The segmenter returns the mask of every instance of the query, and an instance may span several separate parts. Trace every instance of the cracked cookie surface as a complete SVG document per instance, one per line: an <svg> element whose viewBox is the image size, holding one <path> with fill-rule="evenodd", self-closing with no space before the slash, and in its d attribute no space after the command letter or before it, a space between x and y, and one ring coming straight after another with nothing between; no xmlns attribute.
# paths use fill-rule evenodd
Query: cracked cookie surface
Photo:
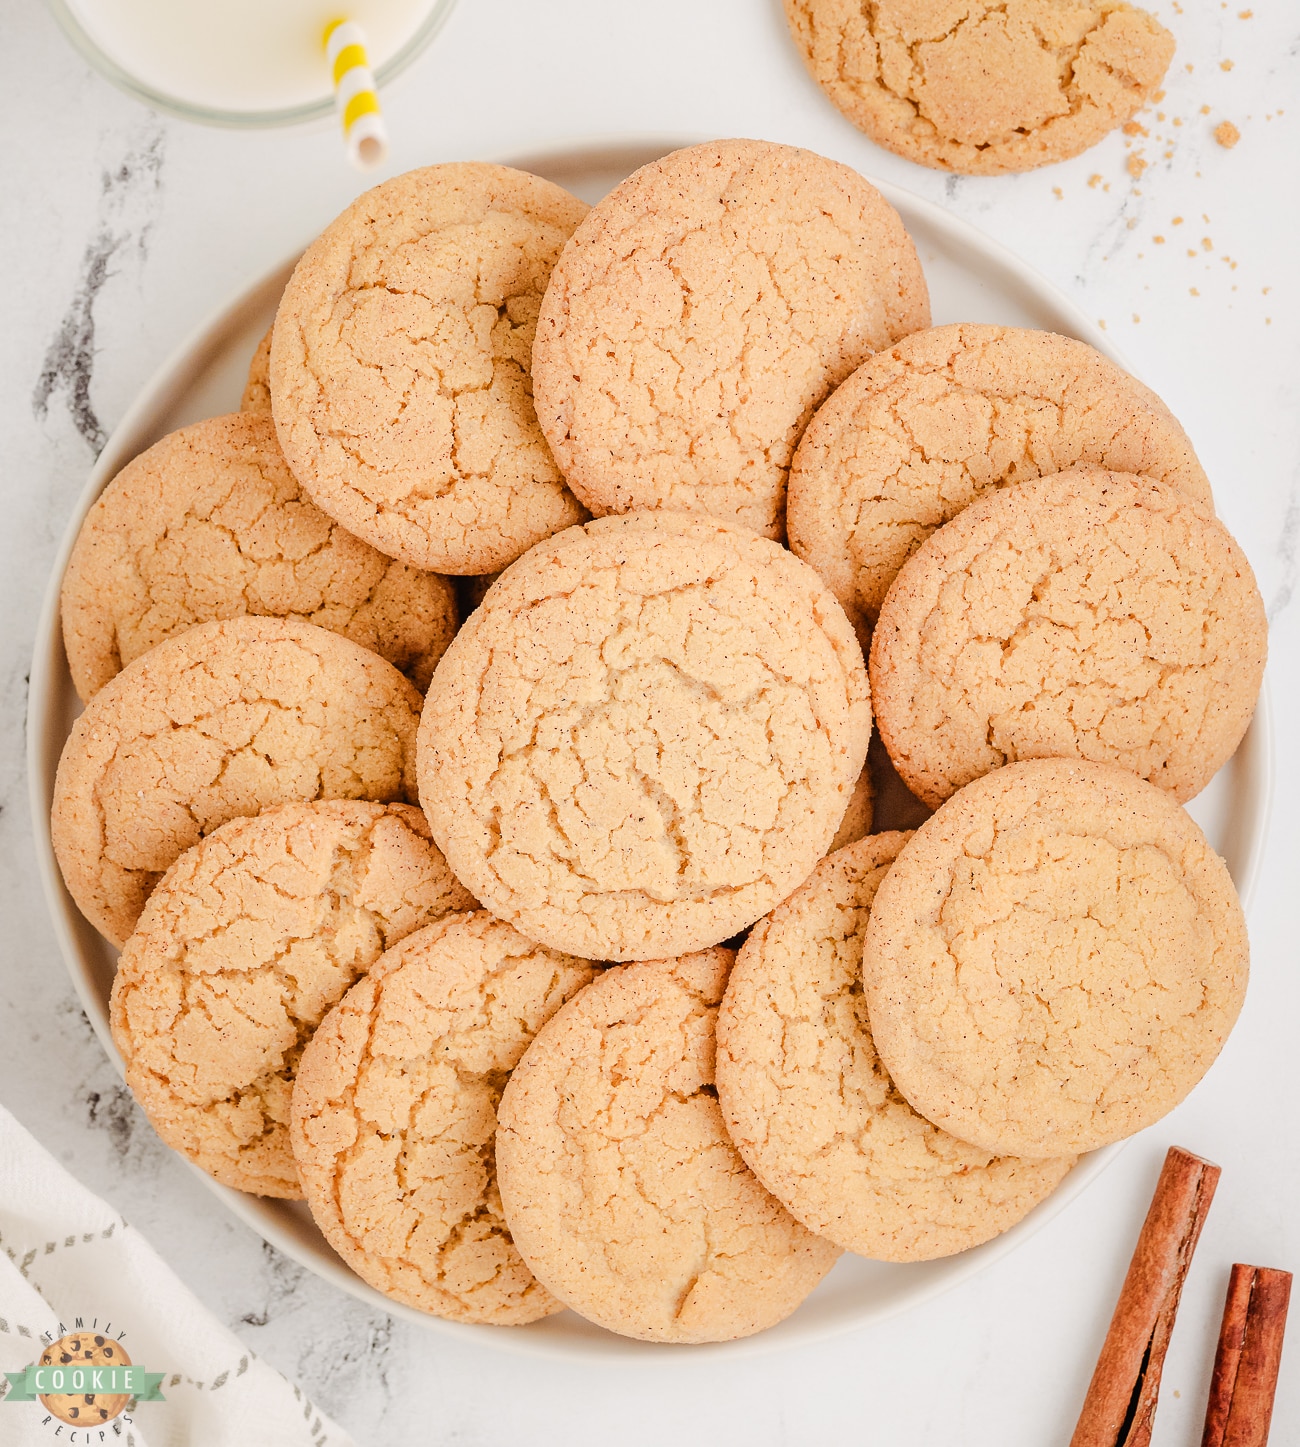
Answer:
<svg viewBox="0 0 1300 1447"><path fill-rule="evenodd" d="M732 140L686 148L644 167L597 205L575 233L554 271L538 324L533 366L540 423L572 489L596 514L650 508L704 512L779 539L783 534L784 491L791 454L806 421L825 396L873 351L929 323L928 291L913 245L894 209L857 172L810 152L760 141Z"/></svg>
<svg viewBox="0 0 1300 1447"><path fill-rule="evenodd" d="M523 1264L503 1219L495 1166L496 1109L508 1076L541 1026L597 973L595 964L539 947L484 911L450 916L412 934L380 958L328 1014L305 1049L294 1083L290 1137L304 1191L314 1218L333 1247L368 1283L397 1300L451 1320L507 1325L525 1324L563 1309Z"/></svg>
<svg viewBox="0 0 1300 1447"><path fill-rule="evenodd" d="M502 568L538 540L586 516L565 484L538 426L532 399L531 356L540 300L560 249L587 210L586 205L554 184L508 167L466 162L429 167L399 176L362 195L307 249L287 287L277 313L270 356L270 384L276 428L290 466L318 505L371 545L418 568L454 574L486 573Z"/></svg>
<svg viewBox="0 0 1300 1447"><path fill-rule="evenodd" d="M1071 756L1119 764L1186 801L1197 794L1239 745L1255 708L1267 651L1267 620L1248 560L1220 522L1165 483L1081 468L994 493L975 502L929 538L902 568L882 607L871 646L872 693L882 738L902 779L925 802L933 807L972 779L1017 759Z"/></svg>
<svg viewBox="0 0 1300 1447"><path fill-rule="evenodd" d="M817 569L846 610L874 619L900 567L930 534L989 489L1015 485L1083 464L1154 477L1212 509L1211 487L1184 431L1156 394L1083 342L1039 330L962 323L917 332L867 361L826 400L805 431L791 467L787 519L791 549Z"/></svg>
<svg viewBox="0 0 1300 1447"><path fill-rule="evenodd" d="M919 1113L957 1137L992 1153L1042 1158L1087 1151L1132 1134L1159 1119L1187 1095L1216 1058L1240 1010L1248 973L1248 944L1242 911L1226 868L1190 817L1167 793L1112 765L1037 759L1008 766L967 786L915 832L880 885L867 924L862 977L877 1051L902 1094Z"/></svg>
<svg viewBox="0 0 1300 1447"><path fill-rule="evenodd" d="M286 805L253 819L233 819L180 857L157 886L122 953L111 997L111 1024L132 1091L162 1139L228 1186L264 1195L299 1199L302 1194L288 1136L293 1075L304 1046L326 1013L387 948L442 915L475 906L432 842L421 811L409 805L342 801Z"/></svg>
<svg viewBox="0 0 1300 1447"><path fill-rule="evenodd" d="M332 797L415 801L415 749L421 698L411 683L378 655L334 633L294 620L246 617L197 625L140 656L98 692L75 723L62 752L55 783L50 833L63 878L83 915L118 946L130 935L152 887L181 853L227 820L290 802Z"/></svg>
<svg viewBox="0 0 1300 1447"><path fill-rule="evenodd" d="M897 1090L874 1048L862 984L863 938L875 893L909 835L892 832L868 837L826 858L794 894L752 930L732 970L718 1018L717 1090L728 1132L751 1170L797 1219L819 1235L863 1256L890 1261L928 1260L966 1250L1006 1230L1051 1192L1074 1163L1073 1155L1036 1162L992 1155L955 1139L917 1114Z"/></svg>
<svg viewBox="0 0 1300 1447"><path fill-rule="evenodd" d="M790 1314L828 1271L840 1252L796 1222L745 1167L726 1133L714 1087L714 1021L732 959L731 951L717 948L688 956L609 970L562 1008L538 1035L509 1080L498 1115L497 1161L505 1215L522 1257L553 1294L593 1322L624 1335L667 1343L729 1340L763 1330Z"/></svg>
<svg viewBox="0 0 1300 1447"><path fill-rule="evenodd" d="M1134 115L1154 95L1174 53L1174 39L1149 12L1112 0L784 0L787 21L811 73L836 106L875 142L919 164L976 176L1022 171L1075 156Z"/></svg>
<svg viewBox="0 0 1300 1447"><path fill-rule="evenodd" d="M436 670L419 728L419 792L439 846L476 898L532 939L592 959L655 959L722 942L763 914L807 876L837 833L865 758L872 716L860 648L843 612L812 570L776 544L702 516L639 513L598 519L545 541L503 574L464 625Z"/></svg>
<svg viewBox="0 0 1300 1447"><path fill-rule="evenodd" d="M284 461L270 417L239 413L195 423L164 438L129 463L111 482L86 516L65 572L61 599L63 635L74 683L84 701L147 649L199 622L251 615L291 617L329 629L381 654L423 689L457 627L456 595L448 579L395 562L347 532L306 498Z"/></svg>

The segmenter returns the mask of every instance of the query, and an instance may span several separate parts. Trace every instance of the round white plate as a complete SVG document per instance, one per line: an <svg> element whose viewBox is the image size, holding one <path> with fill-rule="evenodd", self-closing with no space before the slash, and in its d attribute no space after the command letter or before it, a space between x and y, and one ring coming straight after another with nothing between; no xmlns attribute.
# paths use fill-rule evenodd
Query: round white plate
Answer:
<svg viewBox="0 0 1300 1447"><path fill-rule="evenodd" d="M265 276L213 316L161 367L116 428L91 474L58 554L37 633L28 712L29 784L39 866L60 946L85 1010L111 1059L122 1069L108 1029L108 1002L117 954L79 914L61 880L50 842L49 817L57 759L80 706L69 675L59 627L59 589L69 553L84 515L107 482L132 458L172 429L238 408L250 355L271 320L293 260ZM882 183L876 183L901 214L918 248L929 281L934 322L979 321L1036 327L1075 336L1122 363L1107 339L1068 299L1008 251L930 203ZM693 1348L693 1352L748 1353L803 1343L871 1323L951 1287L1011 1250L1078 1196L1121 1148L1115 1145L1085 1157L1048 1200L1013 1229L982 1247L943 1260L913 1265L882 1264L846 1254L794 1316L766 1333L739 1342ZM540 1355L648 1361L679 1348L635 1342L606 1333L568 1312L523 1328L476 1327L444 1322L383 1297L355 1276L327 1246L303 1204L264 1199L233 1191L201 1176L233 1213L288 1256L374 1308L491 1346ZM1226 861L1244 900L1250 895L1266 824L1271 754L1266 700L1262 700L1254 722L1238 752L1190 809ZM593 148L514 161L594 202L638 166L675 147L647 142L614 149Z"/></svg>

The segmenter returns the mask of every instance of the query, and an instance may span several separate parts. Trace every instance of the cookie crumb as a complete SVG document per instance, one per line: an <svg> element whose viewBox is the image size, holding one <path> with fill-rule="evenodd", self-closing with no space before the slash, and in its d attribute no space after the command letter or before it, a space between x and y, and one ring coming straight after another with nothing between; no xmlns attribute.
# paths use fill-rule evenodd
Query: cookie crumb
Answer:
<svg viewBox="0 0 1300 1447"><path fill-rule="evenodd" d="M1220 146L1229 149L1235 147L1241 138L1239 129L1230 121L1225 120L1215 128L1214 137Z"/></svg>
<svg viewBox="0 0 1300 1447"><path fill-rule="evenodd" d="M1103 178L1100 173L1095 173L1089 177L1087 184L1089 188L1094 189L1102 182Z"/></svg>
<svg viewBox="0 0 1300 1447"><path fill-rule="evenodd" d="M1199 297L1200 294L1198 289L1192 286L1189 290L1189 294L1193 296Z"/></svg>
<svg viewBox="0 0 1300 1447"><path fill-rule="evenodd" d="M1234 62L1229 59L1224 59L1220 64L1220 69L1225 72L1231 71L1234 67Z"/></svg>
<svg viewBox="0 0 1300 1447"><path fill-rule="evenodd" d="M1055 196L1059 199L1063 199L1063 191L1061 187L1055 185L1052 189Z"/></svg>
<svg viewBox="0 0 1300 1447"><path fill-rule="evenodd" d="M1207 104L1205 104L1200 107L1200 115L1209 115L1211 112L1211 107Z"/></svg>
<svg viewBox="0 0 1300 1447"><path fill-rule="evenodd" d="M1133 179L1140 179L1149 163L1136 153L1129 156L1126 163L1126 169Z"/></svg>
<svg viewBox="0 0 1300 1447"><path fill-rule="evenodd" d="M1141 123L1136 120L1131 120L1122 127L1123 134L1127 136L1135 136L1140 135L1144 137L1148 136L1149 132Z"/></svg>
<svg viewBox="0 0 1300 1447"><path fill-rule="evenodd" d="M1165 236L1157 234L1153 238L1154 244L1165 244Z"/></svg>
<svg viewBox="0 0 1300 1447"><path fill-rule="evenodd" d="M1172 220L1172 225L1179 225L1183 224L1184 220L1183 216L1175 216Z"/></svg>

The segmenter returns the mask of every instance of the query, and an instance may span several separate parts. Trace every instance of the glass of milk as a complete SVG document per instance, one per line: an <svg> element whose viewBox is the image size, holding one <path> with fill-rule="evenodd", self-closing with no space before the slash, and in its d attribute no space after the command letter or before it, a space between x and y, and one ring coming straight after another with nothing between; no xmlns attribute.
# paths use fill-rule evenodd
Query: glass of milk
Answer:
<svg viewBox="0 0 1300 1447"><path fill-rule="evenodd" d="M51 10L80 52L112 82L149 105L189 119L215 124L254 127L293 123L328 115L333 107L332 79L323 44L324 30L331 20L352 19L364 29L371 70L381 88L416 57L440 27L456 0L275 0L46 0Z"/></svg>

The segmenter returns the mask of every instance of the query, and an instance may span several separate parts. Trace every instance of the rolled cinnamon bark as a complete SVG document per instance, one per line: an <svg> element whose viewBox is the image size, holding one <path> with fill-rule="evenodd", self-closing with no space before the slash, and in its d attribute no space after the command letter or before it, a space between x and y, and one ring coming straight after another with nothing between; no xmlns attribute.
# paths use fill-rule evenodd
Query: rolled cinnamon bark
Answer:
<svg viewBox="0 0 1300 1447"><path fill-rule="evenodd" d="M1220 1175L1220 1168L1178 1147L1170 1147L1143 1226L1069 1447L1147 1447L1150 1439L1163 1365L1185 1276Z"/></svg>
<svg viewBox="0 0 1300 1447"><path fill-rule="evenodd" d="M1237 1263L1232 1266L1208 1400L1202 1447L1266 1447L1279 1370L1292 1278L1289 1272Z"/></svg>

